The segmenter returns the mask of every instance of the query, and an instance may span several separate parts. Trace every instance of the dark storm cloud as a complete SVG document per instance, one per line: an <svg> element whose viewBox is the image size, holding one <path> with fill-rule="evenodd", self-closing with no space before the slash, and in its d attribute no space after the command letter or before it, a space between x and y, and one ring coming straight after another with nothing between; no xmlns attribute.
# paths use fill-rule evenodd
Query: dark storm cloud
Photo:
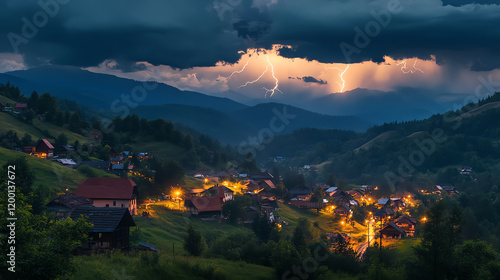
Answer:
<svg viewBox="0 0 500 280"><path fill-rule="evenodd" d="M297 57L324 62L359 62L371 60L380 63L386 55L396 58L417 57L428 60L432 54L442 63L470 67L474 70L489 70L500 67L500 55L496 49L500 43L500 29L495 27L500 25L500 6L472 4L459 7L449 5L445 6L439 0L423 0L419 1L401 0L373 1L365 0L341 1L312 0L307 1L290 0L278 4L271 12L273 24L269 32L260 40L263 45L274 43L288 44L293 46L293 50L284 48L279 53L284 56L292 58ZM379 19L380 23L376 20L377 15L390 16L390 20ZM400 12L390 12L391 1ZM356 44L355 38L359 39L363 44ZM367 34L367 26L371 31L372 35ZM341 44L348 47L341 50ZM360 40L363 36L367 40Z"/></svg>
<svg viewBox="0 0 500 280"><path fill-rule="evenodd" d="M0 33L3 37L0 41L0 52L13 52L12 38L17 39L21 38L21 42L14 40L20 53L24 54L26 62L32 66L42 63L65 64L81 66L94 66L108 59L115 59L121 68L130 69L136 61L147 61L154 64L163 64L181 68L197 66L210 66L221 60L232 63L239 59L238 51L246 48L243 40L238 37L237 32L221 20L213 10L212 2L204 0L180 1L137 1L130 0L122 1L68 1L65 5L53 0L40 0L44 3L51 3L48 11L52 11L53 16L47 12L35 1L25 1L21 3L13 1L2 1L0 5ZM35 26L36 32L24 27L27 21ZM34 23L34 17L38 13L39 17L38 26ZM48 14L46 24L39 24L44 23L42 13Z"/></svg>
<svg viewBox="0 0 500 280"><path fill-rule="evenodd" d="M25 61L31 65L46 63L94 66L108 59L117 60L121 69L132 70L136 61L146 61L156 65L162 64L180 68L199 66L210 66L221 60L232 63L239 59L238 51L251 47L271 48L273 44L291 45L294 49L281 49L280 54L286 57L300 57L327 63L336 62L358 62L367 61L382 62L385 55L397 58L417 57L428 60L434 54L439 63L478 70L489 70L500 67L500 55L496 49L500 44L499 5L485 5L496 1L480 0L471 1L461 0L354 0L280 0L268 5L272 1L258 0L234 0L138 1L134 0L110 1L41 0L42 3L68 3L58 5L58 11L48 16L46 24L37 29L36 34L18 45L19 52L25 56ZM0 52L13 52L10 34L23 35L24 17L33 24L33 16L45 10L35 0L25 1L8 0L0 2ZM365 44L356 44L356 38L365 36ZM367 35L366 27L371 24L372 35ZM388 12L399 8L400 12ZM382 19L389 14L390 20ZM373 29L378 22L379 30Z"/></svg>

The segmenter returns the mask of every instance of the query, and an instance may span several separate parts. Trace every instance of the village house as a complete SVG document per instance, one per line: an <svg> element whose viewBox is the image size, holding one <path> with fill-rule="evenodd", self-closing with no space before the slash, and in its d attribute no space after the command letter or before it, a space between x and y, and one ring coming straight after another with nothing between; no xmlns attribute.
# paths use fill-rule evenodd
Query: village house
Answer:
<svg viewBox="0 0 500 280"><path fill-rule="evenodd" d="M472 172L472 167L467 166L463 166L460 172L461 175L470 175Z"/></svg>
<svg viewBox="0 0 500 280"><path fill-rule="evenodd" d="M352 212L351 208L349 206L345 205L340 205L334 209L334 213L337 215L342 216L349 216Z"/></svg>
<svg viewBox="0 0 500 280"><path fill-rule="evenodd" d="M201 197L196 196L196 197L185 198L184 206L189 210L191 214L201 217L213 217L217 218L221 216L222 204L222 199L218 196L199 196Z"/></svg>
<svg viewBox="0 0 500 280"><path fill-rule="evenodd" d="M391 208L387 207L382 207L384 208L379 209L374 215L375 218L381 221L388 219L392 219L390 218L394 217L395 213Z"/></svg>
<svg viewBox="0 0 500 280"><path fill-rule="evenodd" d="M67 193L69 194L64 194L60 195L46 204L47 209L49 213L54 213L57 217L64 218L69 217L75 208L84 206L93 207L91 202L87 199L83 197L78 196L72 193Z"/></svg>
<svg viewBox="0 0 500 280"><path fill-rule="evenodd" d="M192 197L197 196L201 196L201 194L206 190L202 188L198 188L196 189L190 189L189 191L189 195Z"/></svg>
<svg viewBox="0 0 500 280"><path fill-rule="evenodd" d="M45 139L41 139L38 143L34 150L31 154L39 158L50 158L54 156L54 148L52 144L48 141Z"/></svg>
<svg viewBox="0 0 500 280"><path fill-rule="evenodd" d="M382 198L378 200L377 205L377 206L381 208L385 206L391 206L391 202L393 202L388 198Z"/></svg>
<svg viewBox="0 0 500 280"><path fill-rule="evenodd" d="M405 231L407 236L414 236L415 234L416 219L412 217L406 215L402 215L395 219L394 223Z"/></svg>
<svg viewBox="0 0 500 280"><path fill-rule="evenodd" d="M292 196L293 197L298 199L299 200L303 200L307 199L310 195L311 193L311 189L305 186L299 186L291 190L289 190L289 192Z"/></svg>
<svg viewBox="0 0 500 280"><path fill-rule="evenodd" d="M383 238L395 238L400 239L406 236L406 235L405 231L394 223L390 222L392 223L387 224L381 231L380 229L380 234L381 234Z"/></svg>
<svg viewBox="0 0 500 280"><path fill-rule="evenodd" d="M271 180L262 180L258 182L258 184L259 188L264 189L267 191L271 191L276 189L276 188L274 184Z"/></svg>
<svg viewBox="0 0 500 280"><path fill-rule="evenodd" d="M244 183L245 187L246 188L248 192L257 193L260 191L260 187L259 187L258 183L253 180L249 180Z"/></svg>
<svg viewBox="0 0 500 280"><path fill-rule="evenodd" d="M353 198L353 199L357 200L361 200L365 195L362 191L358 190L349 190L345 192Z"/></svg>
<svg viewBox="0 0 500 280"><path fill-rule="evenodd" d="M14 107L15 111L16 112L20 112L24 111L28 109L27 103L16 103Z"/></svg>
<svg viewBox="0 0 500 280"><path fill-rule="evenodd" d="M213 176L214 172L214 171L209 169L207 170L201 170L197 172L193 175L193 177L198 178L204 178L208 177Z"/></svg>
<svg viewBox="0 0 500 280"><path fill-rule="evenodd" d="M248 176L251 179L256 181L265 180L273 180L274 178L270 173L266 172L252 172L254 173L249 173Z"/></svg>
<svg viewBox="0 0 500 280"><path fill-rule="evenodd" d="M86 198L90 200L95 207L106 207L127 208L131 215L137 215L137 200L138 194L137 185L131 179L123 178L87 178L76 190L75 194Z"/></svg>
<svg viewBox="0 0 500 280"><path fill-rule="evenodd" d="M341 191L337 188L339 187L328 187L330 188L326 189L325 193L327 194L325 195L332 196L338 191Z"/></svg>
<svg viewBox="0 0 500 280"><path fill-rule="evenodd" d="M5 106L1 103L0 104L0 112L3 112L5 110Z"/></svg>
<svg viewBox="0 0 500 280"><path fill-rule="evenodd" d="M439 193L446 192L450 195L458 194L459 193L456 189L455 187L449 185L439 186L441 185L436 185L436 189L437 189Z"/></svg>
<svg viewBox="0 0 500 280"><path fill-rule="evenodd" d="M324 205L323 202L312 202L309 200L300 200L296 198L292 198L289 203L290 205L301 208L310 209L314 209L318 210L322 209Z"/></svg>
<svg viewBox="0 0 500 280"><path fill-rule="evenodd" d="M359 206L359 203L351 196L348 193L341 190L337 191L332 195L332 197L334 202L338 205L342 205Z"/></svg>
<svg viewBox="0 0 500 280"><path fill-rule="evenodd" d="M83 244L78 250L80 254L97 254L117 249L127 251L130 249L130 226L136 226L130 213L126 208L114 208L92 207L78 207L73 210L70 216L73 221L81 217L86 218L87 222L92 223L93 227L89 230L88 234L90 239L87 243Z"/></svg>
<svg viewBox="0 0 500 280"><path fill-rule="evenodd" d="M200 194L203 196L217 196L222 198L222 202L223 202L234 199L233 198L234 192L230 189L224 186L219 186L217 185L205 190Z"/></svg>
<svg viewBox="0 0 500 280"><path fill-rule="evenodd" d="M57 163L66 167L73 168L78 164L71 159L65 158L57 158L52 160Z"/></svg>
<svg viewBox="0 0 500 280"><path fill-rule="evenodd" d="M391 202L391 206L393 206L393 207L398 209L402 208L406 206L406 204L403 199L399 198L390 198Z"/></svg>
<svg viewBox="0 0 500 280"><path fill-rule="evenodd" d="M343 242L350 243L351 239L351 237L349 234L343 233L326 233L326 237L329 242L333 245L336 243L341 243Z"/></svg>

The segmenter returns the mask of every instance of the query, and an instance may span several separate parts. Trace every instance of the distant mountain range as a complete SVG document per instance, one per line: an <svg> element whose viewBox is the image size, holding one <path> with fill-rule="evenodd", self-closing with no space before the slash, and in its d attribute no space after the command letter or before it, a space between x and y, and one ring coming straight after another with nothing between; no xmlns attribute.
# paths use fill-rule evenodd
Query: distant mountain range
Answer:
<svg viewBox="0 0 500 280"><path fill-rule="evenodd" d="M455 104L462 104L465 97L464 95L444 92L438 89L434 90L403 87L395 90L386 92L377 90L371 90L359 88L339 94L331 94L324 96L315 96L306 92L292 96L288 93L273 95L272 101L292 105L307 110L318 113L330 115L344 115L355 116L374 124L380 124L398 121L402 121L421 120L427 118L436 113L442 113L448 110L455 108ZM213 93L217 96L230 98L246 105L253 105L264 102L269 102L269 99L249 99L249 97L230 91L219 93Z"/></svg>
<svg viewBox="0 0 500 280"><path fill-rule="evenodd" d="M148 119L154 119L161 118L190 127L202 133L218 139L224 143L238 144L251 136L257 136L261 129L269 128L271 119L278 117L276 111L295 116L283 127L273 132L279 134L289 133L299 128L338 129L362 132L373 125L369 122L348 114L344 116L335 116L328 114L319 114L295 107L278 103L263 103L251 107L224 97L217 97L190 91L183 91L171 86L160 83L145 83L110 75L94 73L74 67L66 66L45 66L26 70L16 71L0 74L0 83L9 82L18 86L23 93L28 96L35 90L40 94L47 92L57 97L75 101L82 105L98 110L111 111L117 115L123 115L127 113L133 113Z"/></svg>
<svg viewBox="0 0 500 280"><path fill-rule="evenodd" d="M248 141L248 137L257 137L261 129L268 129L272 131L276 134L283 134L290 133L297 129L302 128L333 129L352 130L357 132L364 131L372 125L356 117L348 116L332 116L315 113L292 106L278 103L263 103L234 112L222 112L207 108L202 108L193 106L168 104L156 106L140 106L131 112L151 120L161 118L184 124L202 133L218 139L226 143L238 144L244 141ZM284 122L280 117L285 115L288 117Z"/></svg>

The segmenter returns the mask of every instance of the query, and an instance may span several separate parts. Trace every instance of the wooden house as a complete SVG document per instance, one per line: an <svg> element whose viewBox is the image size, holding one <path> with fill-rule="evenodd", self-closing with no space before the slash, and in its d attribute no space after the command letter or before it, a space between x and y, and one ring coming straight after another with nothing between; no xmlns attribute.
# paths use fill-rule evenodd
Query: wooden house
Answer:
<svg viewBox="0 0 500 280"><path fill-rule="evenodd" d="M351 208L349 206L345 205L340 205L334 209L334 213L337 215L343 216L347 216L351 214L352 212Z"/></svg>
<svg viewBox="0 0 500 280"><path fill-rule="evenodd" d="M199 197L194 197L186 198L185 201L184 206L189 209L192 215L207 217L220 217L222 208L222 199L217 196L203 196Z"/></svg>
<svg viewBox="0 0 500 280"><path fill-rule="evenodd" d="M48 141L45 139L41 139L38 143L34 150L31 154L39 158L50 158L54 156L54 148L52 144Z"/></svg>
<svg viewBox="0 0 500 280"><path fill-rule="evenodd" d="M392 219L390 218L394 217L395 213L391 208L387 207L382 207L384 208L379 209L374 215L376 219L381 220L381 221L387 219Z"/></svg>
<svg viewBox="0 0 500 280"><path fill-rule="evenodd" d="M5 110L5 106L1 103L0 104L0 112L3 112Z"/></svg>
<svg viewBox="0 0 500 280"><path fill-rule="evenodd" d="M264 189L267 191L271 191L276 189L276 188L274 184L271 180L262 180L258 182L258 184L259 188Z"/></svg>
<svg viewBox="0 0 500 280"><path fill-rule="evenodd" d="M94 206L98 207L123 208L127 208L131 215L137 215L137 200L138 194L137 185L131 179L123 178L87 178L76 190L75 194L86 198L90 200Z"/></svg>
<svg viewBox="0 0 500 280"><path fill-rule="evenodd" d="M405 231L394 223L390 222L392 223L387 224L381 231L380 229L380 234L381 234L383 238L395 238L400 239L406 236L406 235Z"/></svg>
<svg viewBox="0 0 500 280"><path fill-rule="evenodd" d="M126 251L130 249L130 235L129 231L131 226L136 226L130 213L126 208L114 208L92 207L76 207L71 214L71 219L75 220L81 217L86 218L87 222L92 223L93 227L89 231L88 236L89 234L90 241L82 245L78 250L80 254L96 254L103 253L110 250L115 250L117 249Z"/></svg>
<svg viewBox="0 0 500 280"><path fill-rule="evenodd" d="M84 206L93 207L91 202L87 199L83 197L78 196L72 193L67 193L69 194L64 194L60 195L46 204L48 212L54 214L58 217L64 218L69 217L75 208Z"/></svg>
<svg viewBox="0 0 500 280"><path fill-rule="evenodd" d="M394 223L405 231L407 236L414 236L415 234L416 219L412 217L405 215L403 215L395 219Z"/></svg>
<svg viewBox="0 0 500 280"><path fill-rule="evenodd" d="M20 112L24 111L28 109L27 103L16 103L14 107L15 111L16 112Z"/></svg>

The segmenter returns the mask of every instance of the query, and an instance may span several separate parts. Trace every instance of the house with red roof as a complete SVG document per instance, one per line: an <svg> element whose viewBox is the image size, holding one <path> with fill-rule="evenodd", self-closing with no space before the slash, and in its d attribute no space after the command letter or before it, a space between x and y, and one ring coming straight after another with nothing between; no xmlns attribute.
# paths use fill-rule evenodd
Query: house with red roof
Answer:
<svg viewBox="0 0 500 280"><path fill-rule="evenodd" d="M88 178L78 187L75 193L77 195L86 198L91 201L95 207L111 207L128 208L131 215L137 215L137 202L138 192L136 183L130 179L124 178Z"/></svg>
<svg viewBox="0 0 500 280"><path fill-rule="evenodd" d="M28 108L27 103L16 103L14 107L14 108L16 112L20 112L26 110Z"/></svg>
<svg viewBox="0 0 500 280"><path fill-rule="evenodd" d="M33 155L39 158L50 158L54 156L54 148L52 144L47 140L45 139L41 139L38 143L33 152L31 152L31 155Z"/></svg>
<svg viewBox="0 0 500 280"><path fill-rule="evenodd" d="M199 216L219 217L221 216L222 206L223 202L221 197L219 196L201 196L186 198L184 206L190 210L191 214Z"/></svg>

